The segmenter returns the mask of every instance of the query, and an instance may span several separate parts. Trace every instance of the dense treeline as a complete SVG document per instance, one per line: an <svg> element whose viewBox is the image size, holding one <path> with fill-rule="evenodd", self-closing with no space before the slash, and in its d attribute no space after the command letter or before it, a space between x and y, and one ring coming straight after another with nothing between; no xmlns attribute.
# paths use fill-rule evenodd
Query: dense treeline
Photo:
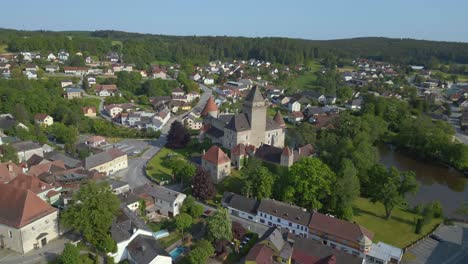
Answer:
<svg viewBox="0 0 468 264"><path fill-rule="evenodd" d="M33 32L6 30L0 30L0 42L7 43L11 51L28 50L55 51L63 48L71 51L86 50L97 55L101 55L111 49L113 40L123 41L123 53L125 62L134 63L142 67L151 63L156 60L181 63L188 62L194 63L212 60L238 58L246 59L253 58L267 60L274 63L291 64L300 64L312 59L325 58L331 53L343 57L353 58L362 57L397 63L422 64L428 66L434 65L434 60L446 63L468 63L468 44L464 43L426 41L409 39L370 38L362 38L321 41L281 38L253 38L220 36L216 37L170 36L130 33L115 31L76 32L51 32L39 31ZM121 46L114 46L115 50Z"/></svg>

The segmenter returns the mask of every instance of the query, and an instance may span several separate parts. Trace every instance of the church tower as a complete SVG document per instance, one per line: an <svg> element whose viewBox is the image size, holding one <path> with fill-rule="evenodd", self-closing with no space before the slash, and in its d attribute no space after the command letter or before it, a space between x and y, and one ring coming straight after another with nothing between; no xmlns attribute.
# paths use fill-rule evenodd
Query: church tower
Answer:
<svg viewBox="0 0 468 264"><path fill-rule="evenodd" d="M260 92L260 89L256 86L254 86L249 93L246 98L244 103L242 112L246 115L250 125L251 129L249 143L255 146L260 146L264 142L265 138L266 127L267 109L267 105L265 100Z"/></svg>

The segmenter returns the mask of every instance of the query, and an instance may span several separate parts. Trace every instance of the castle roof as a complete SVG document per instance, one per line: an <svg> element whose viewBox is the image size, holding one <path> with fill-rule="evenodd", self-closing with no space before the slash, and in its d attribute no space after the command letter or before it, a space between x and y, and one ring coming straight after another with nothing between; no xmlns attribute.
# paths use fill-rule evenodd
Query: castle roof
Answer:
<svg viewBox="0 0 468 264"><path fill-rule="evenodd" d="M218 108L215 102L214 101L213 97L210 97L207 102L204 108L201 113L201 116L206 116L209 112L218 111Z"/></svg>
<svg viewBox="0 0 468 264"><path fill-rule="evenodd" d="M277 111L276 115L275 115L273 120L279 125L283 128L287 126L286 125L284 121L283 117L280 111Z"/></svg>
<svg viewBox="0 0 468 264"><path fill-rule="evenodd" d="M254 103L259 102L264 102L265 99L264 98L261 93L259 88L257 87L259 86L254 86L250 91L247 96L245 100L248 102Z"/></svg>
<svg viewBox="0 0 468 264"><path fill-rule="evenodd" d="M227 163L231 161L230 159L218 146L214 145L204 154L202 158L207 161L214 164L218 164L216 165Z"/></svg>
<svg viewBox="0 0 468 264"><path fill-rule="evenodd" d="M252 129L251 128L247 117L246 114L242 113L234 115L226 127L227 128L234 131L239 132L240 132Z"/></svg>

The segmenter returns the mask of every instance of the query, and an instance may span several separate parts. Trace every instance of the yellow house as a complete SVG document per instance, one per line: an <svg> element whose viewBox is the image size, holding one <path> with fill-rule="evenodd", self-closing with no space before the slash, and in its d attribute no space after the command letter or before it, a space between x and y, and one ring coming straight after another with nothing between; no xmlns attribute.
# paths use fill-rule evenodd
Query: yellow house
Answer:
<svg viewBox="0 0 468 264"><path fill-rule="evenodd" d="M108 175L112 174L120 170L128 168L128 161L127 154L119 149L111 149L91 156L85 159L85 168L90 171L94 170L105 173Z"/></svg>

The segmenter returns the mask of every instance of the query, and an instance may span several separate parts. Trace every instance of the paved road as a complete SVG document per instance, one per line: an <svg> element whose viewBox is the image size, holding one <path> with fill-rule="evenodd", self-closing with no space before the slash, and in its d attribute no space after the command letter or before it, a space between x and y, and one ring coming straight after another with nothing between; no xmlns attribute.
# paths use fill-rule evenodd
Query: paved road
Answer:
<svg viewBox="0 0 468 264"><path fill-rule="evenodd" d="M455 137L464 144L467 144L468 146L468 135L465 134L461 129L460 124L461 110L459 107L451 106L451 111L452 113L449 119L449 121L452 125L456 131Z"/></svg>
<svg viewBox="0 0 468 264"><path fill-rule="evenodd" d="M165 126L161 129L161 136L157 140L153 141L149 141L149 148L142 156L137 158L129 159L128 168L117 173L114 177L127 181L132 189L150 182L147 178L145 172L146 164L153 156L157 154L166 143L167 141L167 135L169 131L171 124L175 121L181 121L190 111L181 115L172 116ZM201 111L208 99L212 94L212 90L203 85L200 85L200 88L204 91L198 103L194 108Z"/></svg>

